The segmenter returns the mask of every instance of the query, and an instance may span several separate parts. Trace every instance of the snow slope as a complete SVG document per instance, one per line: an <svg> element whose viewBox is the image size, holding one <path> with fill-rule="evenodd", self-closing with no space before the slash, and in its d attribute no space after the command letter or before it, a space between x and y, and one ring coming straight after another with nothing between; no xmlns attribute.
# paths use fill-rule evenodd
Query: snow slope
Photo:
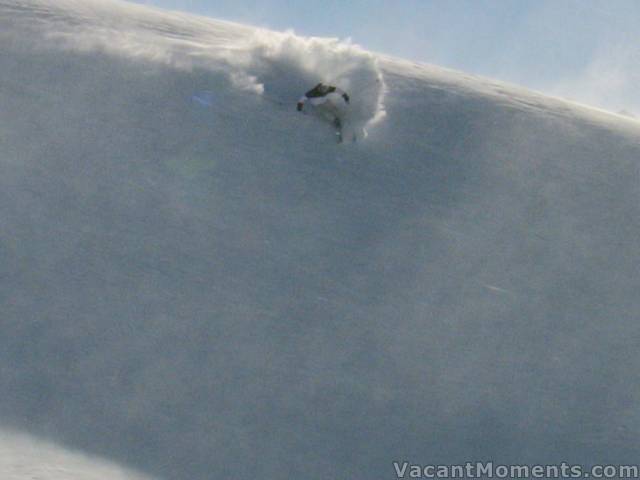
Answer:
<svg viewBox="0 0 640 480"><path fill-rule="evenodd" d="M337 40L303 38L108 0L0 0L0 331L0 424L167 479L262 478L394 478L393 460L424 464L492 460L498 463L632 463L639 457L638 254L640 250L639 125L634 121L484 79L376 55ZM319 79L337 83L352 95L351 128L369 135L355 144L335 145L330 127L313 116L295 113L296 98ZM205 104L191 97L207 91Z"/></svg>
<svg viewBox="0 0 640 480"><path fill-rule="evenodd" d="M36 440L25 435L3 432L0 436L0 471L3 480L65 480L69 479L78 480L145 480L149 478L90 457L73 452L66 451L41 441Z"/></svg>

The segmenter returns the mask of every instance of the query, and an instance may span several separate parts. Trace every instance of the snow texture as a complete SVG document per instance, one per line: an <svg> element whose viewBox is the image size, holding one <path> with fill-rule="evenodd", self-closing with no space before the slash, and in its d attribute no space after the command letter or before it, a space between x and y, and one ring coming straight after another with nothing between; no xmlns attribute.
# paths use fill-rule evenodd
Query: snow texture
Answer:
<svg viewBox="0 0 640 480"><path fill-rule="evenodd" d="M123 469L118 466L74 452L67 451L53 445L26 436L13 433L4 432L0 434L0 471L3 480L146 480L150 478Z"/></svg>
<svg viewBox="0 0 640 480"><path fill-rule="evenodd" d="M373 54L336 39L306 38L109 0L0 0L0 392L0 424L132 468L158 479L394 478L393 461L442 464L482 460L500 463L634 463L637 459L640 427L638 254L640 250L639 125L635 120L562 101L486 79ZM319 81L334 83L351 94L350 127L369 136L356 143L335 144L331 125L294 110L298 96Z"/></svg>

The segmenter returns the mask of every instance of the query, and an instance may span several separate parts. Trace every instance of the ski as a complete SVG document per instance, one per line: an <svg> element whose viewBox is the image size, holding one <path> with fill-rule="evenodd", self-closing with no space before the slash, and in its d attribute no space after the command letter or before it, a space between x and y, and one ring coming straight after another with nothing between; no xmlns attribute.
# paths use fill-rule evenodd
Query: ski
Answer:
<svg viewBox="0 0 640 480"><path fill-rule="evenodd" d="M339 117L334 118L334 126L336 129L335 131L337 143L342 143L343 139L342 132L342 123Z"/></svg>

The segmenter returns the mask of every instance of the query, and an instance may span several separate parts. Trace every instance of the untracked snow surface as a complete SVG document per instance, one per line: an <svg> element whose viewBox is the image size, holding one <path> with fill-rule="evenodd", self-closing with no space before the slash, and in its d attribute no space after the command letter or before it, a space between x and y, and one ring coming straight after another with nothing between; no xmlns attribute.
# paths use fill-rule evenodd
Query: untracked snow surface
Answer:
<svg viewBox="0 0 640 480"><path fill-rule="evenodd" d="M2 480L149 480L149 478L121 468L115 465L75 452L71 452L24 435L17 435L13 433L1 432L0 437L0 472Z"/></svg>
<svg viewBox="0 0 640 480"><path fill-rule="evenodd" d="M425 465L489 461L497 463L635 463L640 453L640 355L640 190L639 186L640 128L636 122L495 82L437 68L374 55L348 43L272 32L108 0L0 0L0 425L136 469L157 479L395 479L394 461ZM299 95L319 81L333 82L351 94L347 126L359 141L336 145L330 124L294 110Z"/></svg>

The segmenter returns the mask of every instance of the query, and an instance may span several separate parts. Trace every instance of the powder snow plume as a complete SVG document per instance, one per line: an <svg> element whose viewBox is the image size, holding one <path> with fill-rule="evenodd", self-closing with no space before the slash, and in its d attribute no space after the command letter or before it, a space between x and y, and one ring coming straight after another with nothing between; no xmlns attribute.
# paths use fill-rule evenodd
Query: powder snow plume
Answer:
<svg viewBox="0 0 640 480"><path fill-rule="evenodd" d="M448 465L489 459L496 464L635 464L640 454L639 378L640 253L640 128L638 122L485 78L371 53L348 41L299 36L109 0L0 0L0 424L16 434L0 435L0 479L77 472L73 478L138 478L129 469L159 480L395 478L393 463ZM298 97L319 82L336 84L351 95L344 125L357 131L337 144L334 125L308 108L296 111Z"/></svg>

